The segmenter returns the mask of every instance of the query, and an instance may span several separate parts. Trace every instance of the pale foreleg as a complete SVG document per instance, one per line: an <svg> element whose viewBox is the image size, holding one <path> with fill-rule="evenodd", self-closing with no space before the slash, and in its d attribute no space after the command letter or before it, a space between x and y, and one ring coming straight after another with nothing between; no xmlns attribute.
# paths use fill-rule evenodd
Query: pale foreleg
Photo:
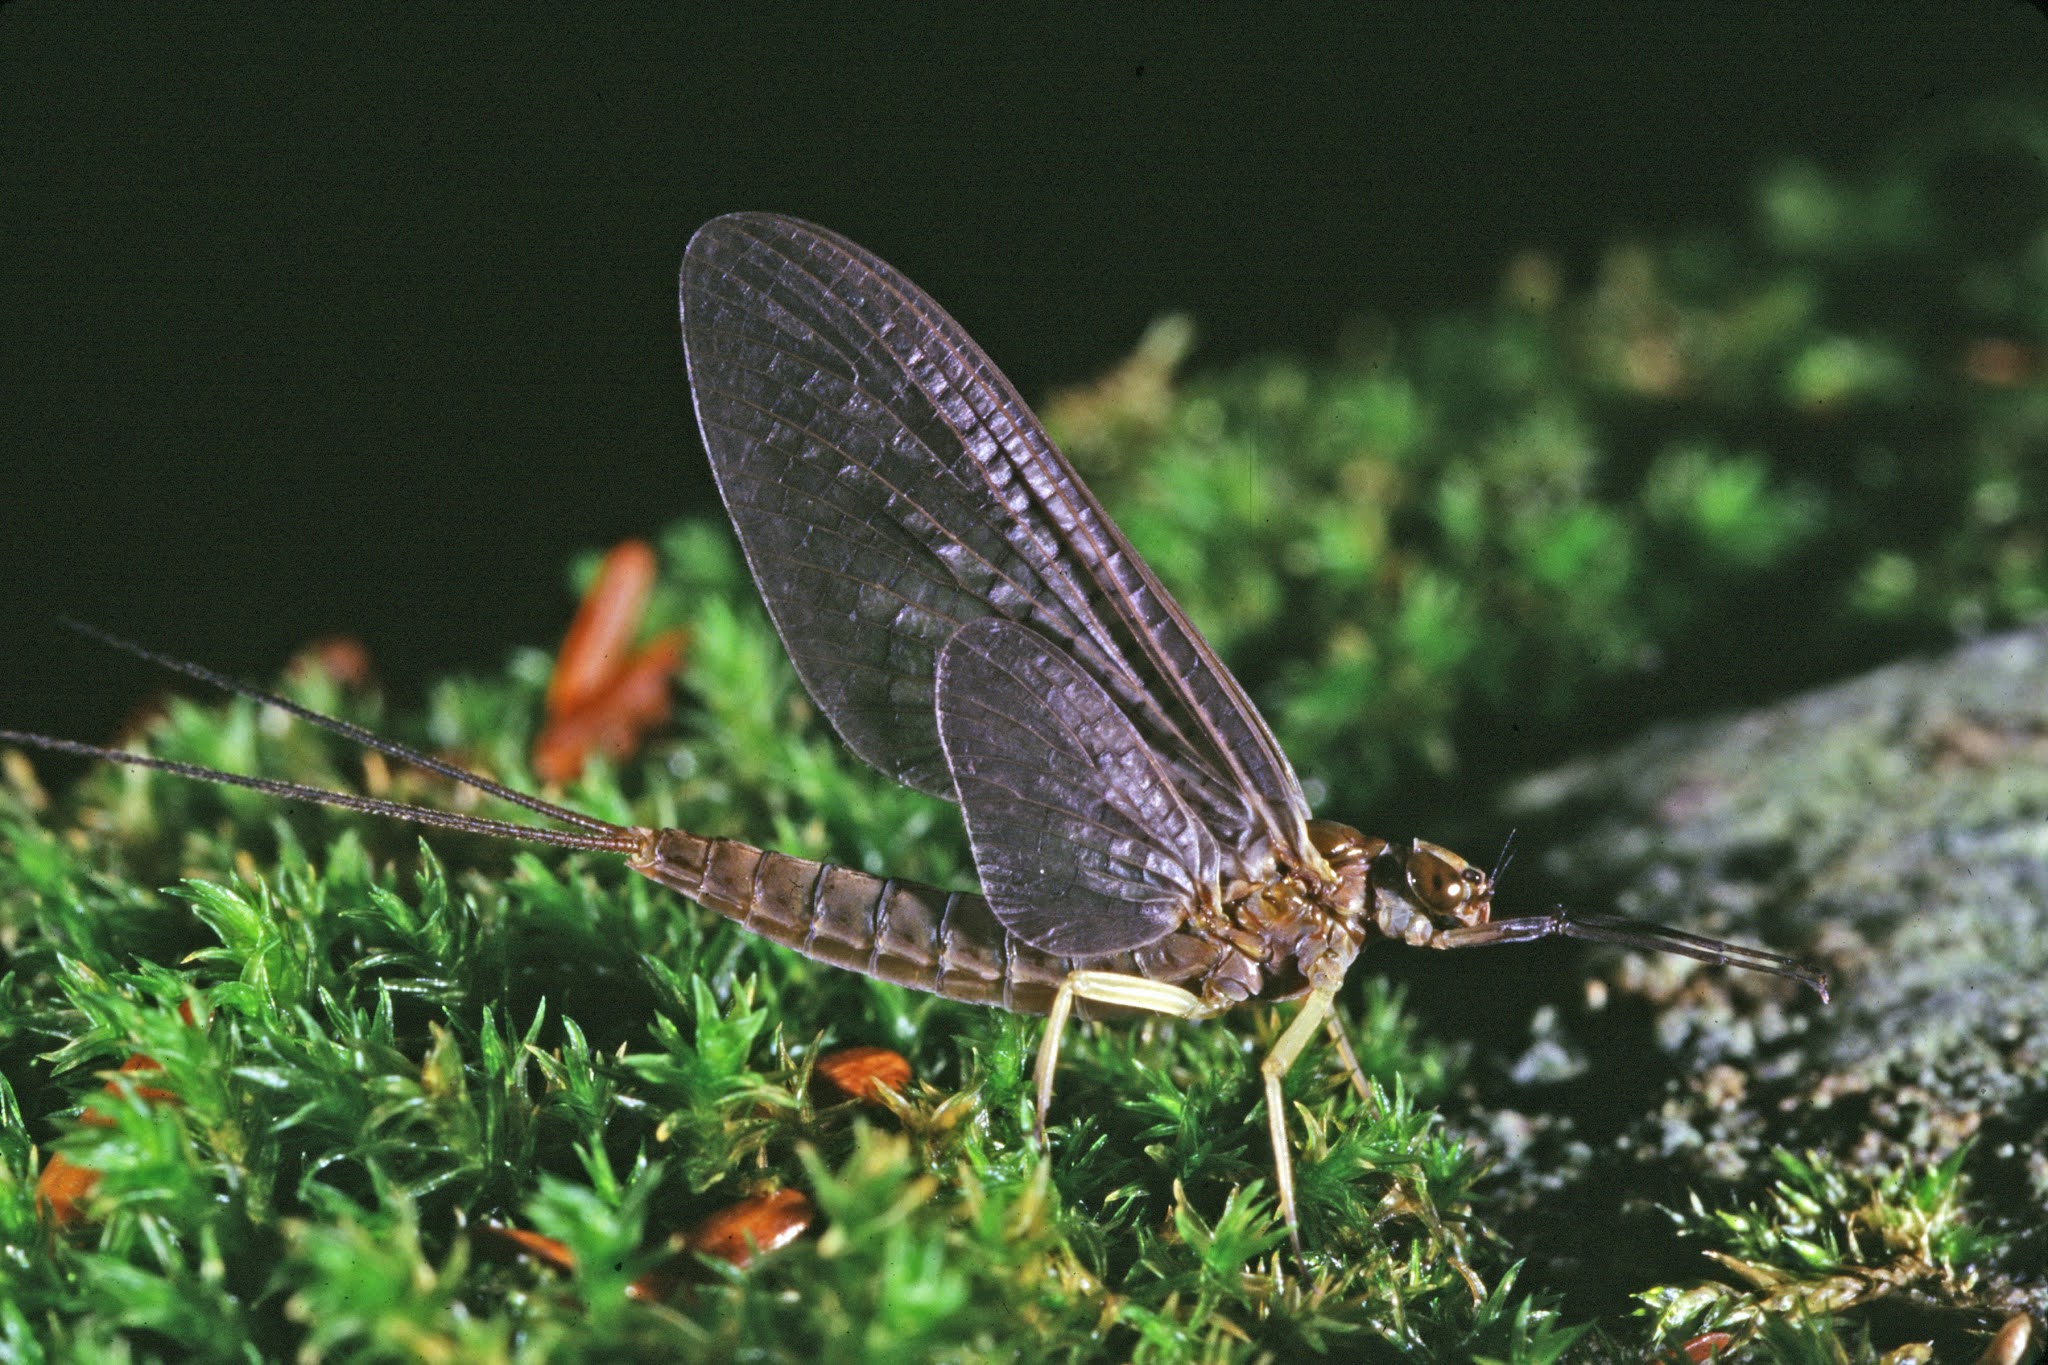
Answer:
<svg viewBox="0 0 2048 1365"><path fill-rule="evenodd" d="M1041 1143L1046 1139L1045 1121L1051 1097L1060 1041L1077 1000L1137 1009L1178 1018L1195 1018L1211 1011L1199 997L1177 986L1127 974L1084 970L1072 973L1061 982L1051 1007L1035 1066L1036 1097L1035 1132Z"/></svg>
<svg viewBox="0 0 2048 1365"><path fill-rule="evenodd" d="M1294 1249L1298 1255L1301 1250L1282 1081L1317 1029L1332 1017L1335 987L1322 987L1311 991L1300 1009L1261 1064L1279 1198Z"/></svg>
<svg viewBox="0 0 2048 1365"><path fill-rule="evenodd" d="M1368 1078L1363 1071L1349 1040L1339 1013L1332 1008L1325 1021L1326 1032L1336 1049L1353 1087L1361 1099L1370 1109L1377 1110L1377 1103Z"/></svg>

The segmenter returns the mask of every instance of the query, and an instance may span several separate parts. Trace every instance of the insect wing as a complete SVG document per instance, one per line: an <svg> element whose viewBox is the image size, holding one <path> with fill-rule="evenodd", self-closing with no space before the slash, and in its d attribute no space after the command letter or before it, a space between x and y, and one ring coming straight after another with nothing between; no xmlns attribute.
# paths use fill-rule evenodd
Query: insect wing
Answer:
<svg viewBox="0 0 2048 1365"><path fill-rule="evenodd" d="M1003 925L1035 948L1065 956L1086 957L1127 951L1152 943L1178 927L1197 898L1217 881L1217 848L1209 832L1176 792L1157 757L1108 694L1062 650L1029 628L995 617L962 626L941 655L936 687L940 735L954 774L984 896Z"/></svg>
<svg viewBox="0 0 2048 1365"><path fill-rule="evenodd" d="M1150 747L1170 783L1226 849L1244 849L1265 836L1275 848L1305 850L1306 805L1291 767L1249 699L1097 504L1005 378L935 302L885 263L829 231L770 214L721 217L698 231L686 252L680 288L684 339L693 395L717 482L776 627L806 687L850 748L882 771L937 796L956 797L938 732L935 690L939 654L962 624L992 615L1026 623L1095 679Z"/></svg>

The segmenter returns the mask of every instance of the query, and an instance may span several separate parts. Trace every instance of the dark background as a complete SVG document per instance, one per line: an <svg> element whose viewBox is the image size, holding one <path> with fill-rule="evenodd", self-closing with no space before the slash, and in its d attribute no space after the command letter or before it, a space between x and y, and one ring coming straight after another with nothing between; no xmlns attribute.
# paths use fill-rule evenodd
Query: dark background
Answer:
<svg viewBox="0 0 2048 1365"><path fill-rule="evenodd" d="M792 211L852 235L930 289L1032 397L1101 371L1163 310L1189 309L1202 329L1198 366L1270 349L1326 352L1345 318L1369 310L1400 318L1488 294L1511 251L1540 243L1582 273L1608 240L1703 221L1739 222L1753 173L1788 151L1850 169L1891 136L1978 97L2048 83L2048 24L2011 0L1664 6L1617 1L1557 7L1429 4L1337 19L1121 4L1091 18L882 21L740 6L444 15L404 9L6 4L0 19L0 724L102 739L159 680L52 627L62 611L260 679L311 636L340 631L365 639L404 705L435 670L493 668L511 643L552 643L571 609L562 574L569 555L716 505L689 413L675 320L674 270L695 225L737 207Z"/></svg>

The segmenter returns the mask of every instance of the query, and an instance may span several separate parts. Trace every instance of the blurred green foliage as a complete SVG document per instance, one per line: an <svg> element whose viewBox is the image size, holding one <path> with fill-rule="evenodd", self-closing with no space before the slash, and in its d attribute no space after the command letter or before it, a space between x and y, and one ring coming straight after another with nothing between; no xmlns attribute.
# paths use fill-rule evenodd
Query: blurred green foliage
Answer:
<svg viewBox="0 0 2048 1365"><path fill-rule="evenodd" d="M1959 1167L1885 1182L1789 1159L1781 1186L1748 1212L1687 1215L1742 1284L1641 1287L1657 1321L1565 1324L1559 1285L1528 1285L1485 1217L1483 1174L1427 1107L1457 1081L1461 1058L1420 1038L1395 992L1363 974L1344 1006L1376 1094L1361 1101L1318 1050L1287 1079L1308 1260L1283 1256L1253 1057L1283 1021L1266 1009L1217 1025L1077 1028L1061 1070L1050 1157L1028 1141L1031 1023L874 983L773 949L598 858L542 856L410 832L136 771L100 770L53 804L18 762L0 798L0 1354L15 1359L1243 1359L1635 1359L1679 1332L1731 1325L1824 1359L1874 1359L1852 1296L1822 1303L1771 1286L1862 1283L1879 1251L1954 1289L1977 1256ZM2041 616L2048 431L2048 114L2008 107L1915 140L1858 178L1790 164L1763 178L1753 222L1568 263L1532 250L1510 263L1491 303L1402 327L1361 322L1327 365L1275 360L1180 380L1189 329L1169 320L1100 386L1054 399L1046 415L1129 535L1263 702L1311 787L1358 820L1405 785L1496 779L1498 762L1615 734L1682 693L1695 705L1740 700L1943 636ZM673 528L650 626L686 625L692 642L679 726L632 764L594 767L564 798L605 818L689 827L951 886L972 878L956 816L862 768L811 713L721 526ZM300 701L420 743L520 786L549 658L523 650L500 676L443 682L419 718L311 670L287 683ZM147 738L166 757L435 804L458 799L437 778L373 764L254 707L172 701ZM626 1297L679 1231L740 1197L778 1185L803 1189L823 1216L813 1233L744 1271L706 1264L659 1304ZM821 1097L808 1075L820 1049L858 1041L901 1049L917 1079L887 1113ZM32 1197L51 1151L100 1174L82 1222L54 1230ZM571 1274L491 1254L486 1219L543 1231L574 1256ZM131 1055L159 1070L100 1088Z"/></svg>
<svg viewBox="0 0 2048 1365"><path fill-rule="evenodd" d="M1175 370L1194 342L1185 320L1162 322L1116 374L1046 404L1047 420L1143 553L1260 699L1301 769L1347 811L1369 810L1399 786L1454 777L1462 754L1495 753L1519 765L1624 736L1670 709L1741 705L1964 633L2041 619L2048 602L2048 115L2004 104L1905 143L1857 179L1792 162L1764 175L1748 227L1701 228L1668 242L1620 244L1583 263L1531 249L1509 263L1492 301L1404 326L1362 319L1329 365L1277 358L1179 382Z"/></svg>

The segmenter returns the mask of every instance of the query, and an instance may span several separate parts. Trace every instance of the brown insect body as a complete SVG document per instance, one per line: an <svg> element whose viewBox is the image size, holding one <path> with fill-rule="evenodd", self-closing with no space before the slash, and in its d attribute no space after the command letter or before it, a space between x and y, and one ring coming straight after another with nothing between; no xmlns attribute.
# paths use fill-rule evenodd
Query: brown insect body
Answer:
<svg viewBox="0 0 2048 1365"><path fill-rule="evenodd" d="M1451 852L1418 839L1404 849L1331 821L1312 821L1309 832L1326 865L1233 882L1210 914L1192 913L1183 927L1143 948L1113 955L1074 957L1045 952L1004 928L982 896L867 873L677 829L633 829L642 846L626 860L633 870L773 941L820 961L944 997L1030 1014L1047 1014L1060 984L1078 970L1114 972L1185 986L1213 1013L1249 1000L1294 1000L1317 984L1339 985L1365 944L1375 934L1414 946L1449 947L1444 931L1488 922L1491 878Z"/></svg>
<svg viewBox="0 0 2048 1365"><path fill-rule="evenodd" d="M1063 980L1083 967L1148 976L1155 980L1185 982L1217 967L1224 947L1195 933L1176 933L1140 950L1096 958L1068 958L1033 947L1003 927L983 897L764 850L738 841L671 829L639 831L645 851L627 858L632 869L765 937L819 961L957 1000L1028 1014L1047 1014Z"/></svg>

